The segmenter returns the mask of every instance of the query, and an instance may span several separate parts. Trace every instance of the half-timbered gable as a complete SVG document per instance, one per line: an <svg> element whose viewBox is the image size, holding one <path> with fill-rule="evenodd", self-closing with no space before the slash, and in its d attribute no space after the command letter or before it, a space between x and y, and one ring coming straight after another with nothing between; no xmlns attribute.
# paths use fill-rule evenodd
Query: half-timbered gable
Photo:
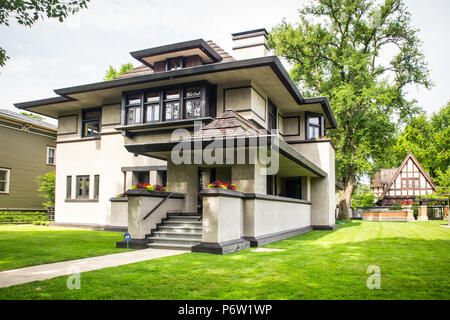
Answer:
<svg viewBox="0 0 450 320"><path fill-rule="evenodd" d="M382 169L377 172L371 182L371 188L374 195L379 197L378 204L385 206L395 204L400 204L405 201L410 200L410 201L414 200L416 196L421 196L433 193L435 191L435 187L428 173L423 168L411 152L410 151L399 168Z"/></svg>

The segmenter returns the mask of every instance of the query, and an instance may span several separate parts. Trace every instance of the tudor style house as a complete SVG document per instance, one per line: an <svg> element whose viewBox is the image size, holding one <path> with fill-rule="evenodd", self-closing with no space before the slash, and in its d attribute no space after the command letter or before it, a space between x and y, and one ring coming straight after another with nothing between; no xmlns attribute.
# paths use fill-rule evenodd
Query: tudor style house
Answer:
<svg viewBox="0 0 450 320"><path fill-rule="evenodd" d="M55 171L56 136L57 128L52 125L38 119L19 113L4 109L0 109L0 211L6 209L22 210L39 209L43 209L43 203L44 199L40 196L38 190L39 186L36 180L37 175L43 175L49 172Z"/></svg>
<svg viewBox="0 0 450 320"><path fill-rule="evenodd" d="M304 98L277 57L269 55L266 29L234 33L232 57L212 41L194 40L131 52L131 56L143 64L117 79L55 90L58 97L16 104L16 107L59 119L57 142L56 224L85 225L108 229L129 229L132 247L183 248L202 252L225 253L278 240L314 229L335 229L335 175L334 150L325 130L337 128L336 120L326 97ZM179 163L173 159L173 152L181 141L191 149L182 153L195 161ZM167 186L168 192L129 190L137 182ZM206 188L209 183L216 180L236 184L238 191ZM226 157L218 147L211 151L211 141L223 142L228 149L241 155ZM261 159L260 151L266 151L277 165L275 173ZM209 162L201 154L213 154L217 161Z"/></svg>
<svg viewBox="0 0 450 320"><path fill-rule="evenodd" d="M380 169L376 173L371 181L370 187L374 195L378 198L377 205L384 206L388 206L396 204L401 204L406 201L414 201L415 197L431 194L435 191L435 186L431 178L411 152L409 152L401 164L399 168Z"/></svg>

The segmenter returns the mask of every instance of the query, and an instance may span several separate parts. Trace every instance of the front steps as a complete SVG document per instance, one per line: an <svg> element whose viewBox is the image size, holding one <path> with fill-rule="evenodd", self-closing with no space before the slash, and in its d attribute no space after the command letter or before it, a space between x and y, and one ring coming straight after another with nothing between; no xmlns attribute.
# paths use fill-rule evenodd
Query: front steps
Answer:
<svg viewBox="0 0 450 320"><path fill-rule="evenodd" d="M196 214L172 213L168 213L167 218L163 219L161 223L157 225L157 230L152 230L151 234L147 235L146 239L150 241L148 245L149 248L169 249L186 250L190 251L192 247L201 243L202 241L202 224L201 215Z"/></svg>

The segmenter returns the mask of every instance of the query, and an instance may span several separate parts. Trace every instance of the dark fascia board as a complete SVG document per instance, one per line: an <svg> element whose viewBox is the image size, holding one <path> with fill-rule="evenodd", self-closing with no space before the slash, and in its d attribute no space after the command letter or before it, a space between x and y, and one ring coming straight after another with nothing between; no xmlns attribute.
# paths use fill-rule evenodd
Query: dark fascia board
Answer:
<svg viewBox="0 0 450 320"><path fill-rule="evenodd" d="M72 101L74 100L68 97L58 96L60 97L55 97L38 100L30 101L29 102L15 103L14 106L19 109L25 109L29 107L33 107L38 106L50 104L64 103L65 102Z"/></svg>
<svg viewBox="0 0 450 320"><path fill-rule="evenodd" d="M302 104L313 104L320 103L330 123L331 127L326 129L333 129L337 128L338 124L330 105L329 101L327 97L313 97L311 98L304 98L304 103Z"/></svg>
<svg viewBox="0 0 450 320"><path fill-rule="evenodd" d="M161 55L174 52L198 48L204 52L212 61L217 62L221 61L223 59L207 42L202 39L197 39L173 44L156 47L137 51L131 52L130 51L130 55L137 60L153 69L153 66L149 65L143 58L154 56Z"/></svg>
<svg viewBox="0 0 450 320"><path fill-rule="evenodd" d="M257 58L227 62L210 64L188 68L150 74L127 78L118 79L65 88L54 90L55 93L61 96L61 101L48 101L49 99L40 100L22 103L22 106L26 105L27 108L41 106L52 103L63 102L75 100L66 96L85 92L101 90L145 83L149 82L167 80L177 78L200 75L211 73L268 66L270 66L280 80L289 92L295 101L300 105L304 103L304 99L297 87L283 66L278 57L274 56L266 56Z"/></svg>
<svg viewBox="0 0 450 320"><path fill-rule="evenodd" d="M235 37L236 38L249 35L259 34L263 34L267 37L269 33L268 32L265 28L259 28L261 29L257 29L246 31L234 33L232 33L233 41Z"/></svg>

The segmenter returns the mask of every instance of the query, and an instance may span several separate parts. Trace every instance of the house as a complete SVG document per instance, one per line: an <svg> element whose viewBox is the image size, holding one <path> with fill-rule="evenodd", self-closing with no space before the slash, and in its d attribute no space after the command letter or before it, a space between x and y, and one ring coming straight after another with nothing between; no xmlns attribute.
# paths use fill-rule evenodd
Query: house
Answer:
<svg viewBox="0 0 450 320"><path fill-rule="evenodd" d="M37 175L43 175L49 172L55 171L56 133L58 129L54 126L31 116L25 115L5 109L0 109L0 211L6 209L26 210L35 209L43 209L42 203L44 200L39 194L38 190L39 186L36 180Z"/></svg>
<svg viewBox="0 0 450 320"><path fill-rule="evenodd" d="M415 197L431 194L435 191L435 186L431 178L411 152L409 152L403 161L399 168L380 169L376 173L371 181L370 187L374 195L378 198L377 205L382 206L390 206L396 204L401 204L406 201L414 201Z"/></svg>
<svg viewBox="0 0 450 320"><path fill-rule="evenodd" d="M58 97L16 104L20 108L58 119L57 157L56 224L93 226L106 229L127 229L132 238L129 245L133 247L183 248L202 252L227 253L293 236L314 229L330 230L335 228L335 163L333 146L326 136L326 130L337 128L336 120L326 97L304 98L277 57L269 55L266 29L260 29L232 34L233 50L232 56L212 41L194 40L131 52L131 56L143 64L115 80L54 90ZM129 189L137 182L167 186L168 192ZM208 188L208 184L217 180L235 184L238 190Z"/></svg>

